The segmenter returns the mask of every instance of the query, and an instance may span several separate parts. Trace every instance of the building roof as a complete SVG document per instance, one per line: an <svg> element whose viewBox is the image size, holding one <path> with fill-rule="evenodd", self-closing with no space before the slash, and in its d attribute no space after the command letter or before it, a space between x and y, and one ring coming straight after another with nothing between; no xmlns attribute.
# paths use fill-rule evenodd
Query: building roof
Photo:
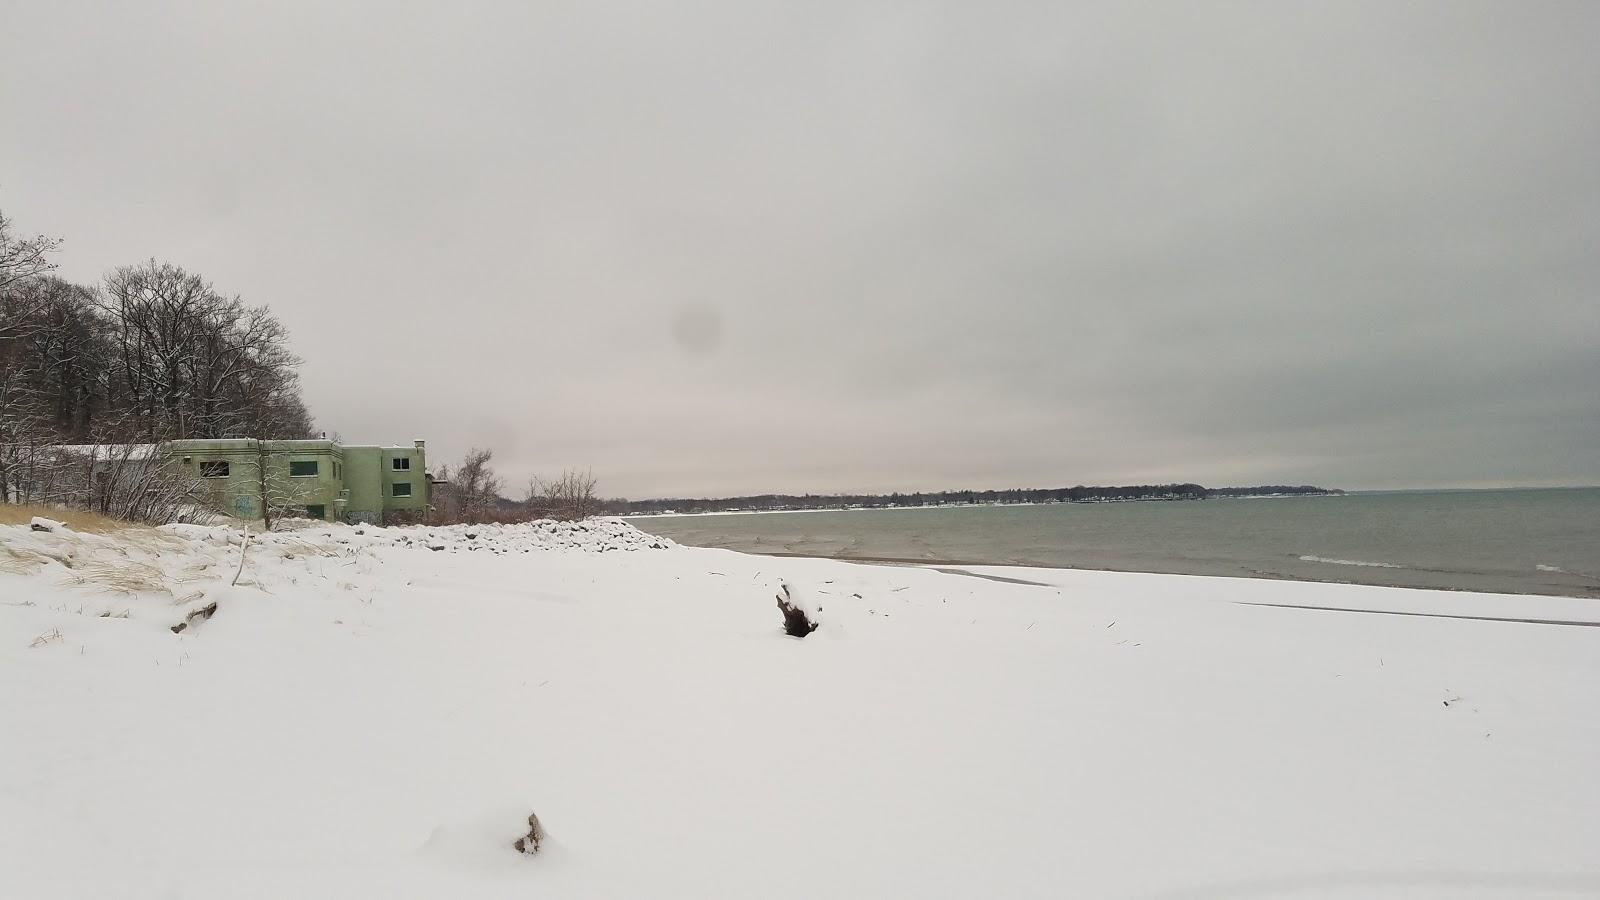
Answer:
<svg viewBox="0 0 1600 900"><path fill-rule="evenodd" d="M120 458L131 459L149 459L155 454L158 444L80 444L78 445L53 445L52 449L80 456L90 457L95 460Z"/></svg>

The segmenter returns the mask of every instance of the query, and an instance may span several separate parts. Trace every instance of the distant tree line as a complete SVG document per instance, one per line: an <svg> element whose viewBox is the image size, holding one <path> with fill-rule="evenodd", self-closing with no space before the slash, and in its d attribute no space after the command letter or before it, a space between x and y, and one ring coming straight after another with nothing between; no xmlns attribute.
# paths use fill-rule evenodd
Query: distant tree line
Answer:
<svg viewBox="0 0 1600 900"><path fill-rule="evenodd" d="M831 509L927 507L984 504L1025 504L1034 503L1191 500L1247 496L1339 494L1343 492L1309 485L1292 486L1278 485L1211 489L1194 483L1122 486L1081 486L1045 489L968 490L881 494L784 495L776 494L710 499L607 500L604 511L616 515L641 515L665 513Z"/></svg>
<svg viewBox="0 0 1600 900"><path fill-rule="evenodd" d="M20 499L51 447L63 444L116 444L155 443L171 439L244 437L291 439L312 437L313 421L302 399L296 369L301 361L289 350L287 330L265 306L251 305L176 265L154 261L116 268L95 285L74 284L53 275L60 238L17 234L10 220L0 214L0 492L0 500Z"/></svg>
<svg viewBox="0 0 1600 900"><path fill-rule="evenodd" d="M1306 485L1291 486L1287 485L1266 485L1251 487L1232 487L1207 489L1208 497L1251 497L1296 495L1343 494L1344 490L1328 489Z"/></svg>

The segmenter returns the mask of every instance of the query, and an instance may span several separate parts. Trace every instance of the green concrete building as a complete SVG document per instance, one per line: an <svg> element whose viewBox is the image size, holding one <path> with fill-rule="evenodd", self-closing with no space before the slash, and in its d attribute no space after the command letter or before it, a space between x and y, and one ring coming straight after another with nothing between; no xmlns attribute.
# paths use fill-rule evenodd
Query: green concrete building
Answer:
<svg viewBox="0 0 1600 900"><path fill-rule="evenodd" d="M423 440L407 446L348 445L328 440L290 440L220 439L172 441L162 445L167 465L177 466L196 477L209 504L242 520L263 518L263 497L274 516L293 516L332 521L381 523L391 518L417 518L428 510L430 493Z"/></svg>

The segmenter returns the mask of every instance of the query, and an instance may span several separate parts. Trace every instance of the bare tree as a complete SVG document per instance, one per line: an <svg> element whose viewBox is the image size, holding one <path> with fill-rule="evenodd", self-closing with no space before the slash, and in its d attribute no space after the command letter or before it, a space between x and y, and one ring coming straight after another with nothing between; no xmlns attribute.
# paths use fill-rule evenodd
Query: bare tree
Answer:
<svg viewBox="0 0 1600 900"><path fill-rule="evenodd" d="M252 497L261 512L264 530L271 531L276 523L298 511L302 511L311 494L311 486L305 482L297 481L289 475L287 456L280 454L279 465L274 465L273 454L268 441L257 439L253 461Z"/></svg>
<svg viewBox="0 0 1600 900"><path fill-rule="evenodd" d="M0 422L13 432L0 441L0 502L17 503L53 502L60 493L59 486L61 465L59 460L52 452L52 446L40 437L41 432L31 430L26 421L19 422L18 416L0 416Z"/></svg>
<svg viewBox="0 0 1600 900"><path fill-rule="evenodd" d="M20 322L11 339L16 351L14 361L39 398L40 411L59 438L70 443L85 443L97 424L95 418L104 408L104 391L110 348L102 324L95 316L92 290L48 276L32 279L15 289L6 303L31 310L28 318ZM0 350L0 360L9 355Z"/></svg>
<svg viewBox="0 0 1600 900"><path fill-rule="evenodd" d="M433 524L449 524L463 521L462 503L458 486L454 483L450 466L445 463L429 476L429 507L426 520Z"/></svg>
<svg viewBox="0 0 1600 900"><path fill-rule="evenodd" d="M239 297L222 294L201 276L156 260L110 272L100 292L51 277L58 238L15 236L11 221L0 215L0 419L1 466L10 466L18 444L57 442L82 443L114 421L124 432L114 437L135 443L177 438L259 437L268 439L307 438L313 433L311 418L303 402L296 368L301 361L289 351L287 329L265 306L248 306Z"/></svg>
<svg viewBox="0 0 1600 900"><path fill-rule="evenodd" d="M29 354L27 338L36 332L34 309L23 306L17 291L0 291L0 322L8 323L0 329L0 502L27 502L39 489L39 466L47 462L40 450L54 442L48 427L47 404L40 390L38 361Z"/></svg>
<svg viewBox="0 0 1600 900"><path fill-rule="evenodd" d="M460 497L462 518L468 522L480 522L492 514L498 502L502 481L490 466L493 456L492 449L474 447L470 449L460 466L455 470L453 481L455 492Z"/></svg>
<svg viewBox="0 0 1600 900"><path fill-rule="evenodd" d="M34 444L28 453L6 471L6 498L16 502L50 504L92 511L113 518L150 524L162 524L209 512L200 493L198 479L182 467L173 464L161 445L98 442L74 445Z"/></svg>
<svg viewBox="0 0 1600 900"><path fill-rule="evenodd" d="M143 521L157 521L199 501L197 486L150 454L146 445L172 438L304 438L312 435L312 420L303 402L286 329L265 306L248 306L238 297L221 294L200 276L157 261L114 270L100 292L51 277L60 238L16 236L11 221L0 214L0 501L58 502ZM265 458L258 460L257 499L269 523L302 500L299 482L281 482Z"/></svg>
<svg viewBox="0 0 1600 900"><path fill-rule="evenodd" d="M151 262L118 269L108 275L96 305L108 323L114 347L114 363L110 386L122 406L135 413L139 430L144 436L184 438L253 437L302 437L311 430L293 369L301 361L287 350L287 331L265 307L247 307L238 297L223 296L201 277L172 264Z"/></svg>
<svg viewBox="0 0 1600 900"><path fill-rule="evenodd" d="M199 516L203 518L214 512L201 502L200 479L181 465L174 464L162 445L115 443L89 447L90 473L87 493L88 507L95 512L114 518L151 524L161 524Z"/></svg>
<svg viewBox="0 0 1600 900"><path fill-rule="evenodd" d="M536 477L530 480L526 490L525 503L536 516L566 520L580 520L598 514L601 503L595 492L597 480L590 471L565 470L560 477L550 482Z"/></svg>
<svg viewBox="0 0 1600 900"><path fill-rule="evenodd" d="M20 238L13 233L11 220L0 211L0 292L24 280L54 271L57 265L49 259L49 255L59 249L63 239L40 235L30 238ZM0 319L0 331L4 330L6 323Z"/></svg>

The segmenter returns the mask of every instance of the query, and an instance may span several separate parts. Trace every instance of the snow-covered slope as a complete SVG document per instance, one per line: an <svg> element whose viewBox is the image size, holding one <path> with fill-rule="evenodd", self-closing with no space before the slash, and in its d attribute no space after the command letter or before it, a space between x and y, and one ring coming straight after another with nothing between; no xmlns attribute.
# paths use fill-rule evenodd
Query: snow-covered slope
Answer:
<svg viewBox="0 0 1600 900"><path fill-rule="evenodd" d="M314 528L253 538L238 586L239 532L180 527L99 535L0 529L0 897L927 897L1600 896L1600 628L1261 607L1268 603L1600 622L1590 601L1116 573L996 569L964 574L681 548L615 522L441 529ZM804 641L783 636L774 596L784 583L823 625ZM551 835L538 857L512 851L532 811ZM216 614L175 635L170 628L215 601Z"/></svg>

